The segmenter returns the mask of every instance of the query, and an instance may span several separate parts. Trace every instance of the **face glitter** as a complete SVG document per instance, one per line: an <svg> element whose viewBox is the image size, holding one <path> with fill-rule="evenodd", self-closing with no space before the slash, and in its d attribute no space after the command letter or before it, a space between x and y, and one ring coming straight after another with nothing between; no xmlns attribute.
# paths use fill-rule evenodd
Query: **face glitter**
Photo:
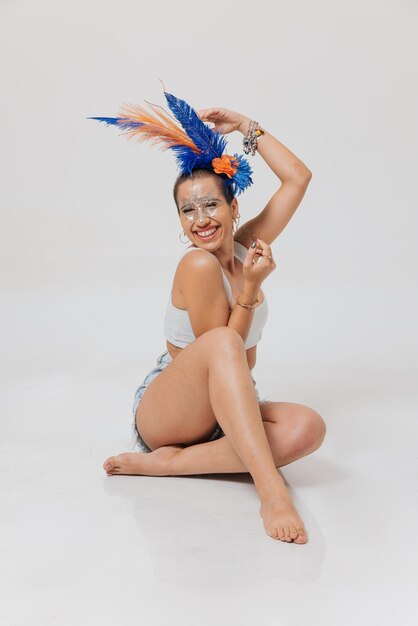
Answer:
<svg viewBox="0 0 418 626"><path fill-rule="evenodd" d="M193 193L181 206L181 213L188 221L193 222L197 219L203 222L203 216L205 215L210 218L216 217L218 207L222 203L216 196L209 194L204 195L196 193L195 189L193 189Z"/></svg>

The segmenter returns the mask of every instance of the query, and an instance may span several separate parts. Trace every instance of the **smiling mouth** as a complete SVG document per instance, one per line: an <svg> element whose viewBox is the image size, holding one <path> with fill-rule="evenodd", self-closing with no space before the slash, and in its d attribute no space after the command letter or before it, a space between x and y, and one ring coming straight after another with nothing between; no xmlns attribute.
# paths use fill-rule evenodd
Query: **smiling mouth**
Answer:
<svg viewBox="0 0 418 626"><path fill-rule="evenodd" d="M194 231L194 233L200 238L198 239L207 240L212 239L216 234L218 230L221 227L217 226L215 226L208 228Z"/></svg>

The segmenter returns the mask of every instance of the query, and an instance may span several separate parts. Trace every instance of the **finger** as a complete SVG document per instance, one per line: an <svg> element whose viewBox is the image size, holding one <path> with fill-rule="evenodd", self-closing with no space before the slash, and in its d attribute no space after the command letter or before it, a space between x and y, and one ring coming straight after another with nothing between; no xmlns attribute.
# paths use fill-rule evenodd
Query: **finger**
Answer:
<svg viewBox="0 0 418 626"><path fill-rule="evenodd" d="M261 249L261 254L264 255L272 256L272 254L271 247L265 242L263 240L257 239L257 242Z"/></svg>
<svg viewBox="0 0 418 626"><path fill-rule="evenodd" d="M264 252L264 250L262 246L257 242L257 246L255 248L256 256L261 256Z"/></svg>
<svg viewBox="0 0 418 626"><path fill-rule="evenodd" d="M251 233L252 243L254 243L254 241L257 245L256 246L256 250L259 252L263 251L262 250L262 248L259 243L260 240L256 237L255 233Z"/></svg>
<svg viewBox="0 0 418 626"><path fill-rule="evenodd" d="M221 111L218 109L212 108L210 109L203 109L202 111L204 119L213 120L215 120L221 117Z"/></svg>
<svg viewBox="0 0 418 626"><path fill-rule="evenodd" d="M252 264L257 264L261 258L262 260L263 258L263 257L260 249L256 247L254 248L250 247L251 253L249 256L249 258Z"/></svg>
<svg viewBox="0 0 418 626"><path fill-rule="evenodd" d="M248 249L246 259L250 261L252 265L256 252L256 248L254 248L250 246Z"/></svg>

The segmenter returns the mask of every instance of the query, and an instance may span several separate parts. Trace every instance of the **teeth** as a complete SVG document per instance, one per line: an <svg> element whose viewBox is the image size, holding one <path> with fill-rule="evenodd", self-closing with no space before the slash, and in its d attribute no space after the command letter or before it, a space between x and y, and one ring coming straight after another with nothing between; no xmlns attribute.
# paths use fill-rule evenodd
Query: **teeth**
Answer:
<svg viewBox="0 0 418 626"><path fill-rule="evenodd" d="M209 230L200 232L199 230L198 235L200 236L204 236L202 237L208 236L212 234L216 231L216 227L213 228Z"/></svg>

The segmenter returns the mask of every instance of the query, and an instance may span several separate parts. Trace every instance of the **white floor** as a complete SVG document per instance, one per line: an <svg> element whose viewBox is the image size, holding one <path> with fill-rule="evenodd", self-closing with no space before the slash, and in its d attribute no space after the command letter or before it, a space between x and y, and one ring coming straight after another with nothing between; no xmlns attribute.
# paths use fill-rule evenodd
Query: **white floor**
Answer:
<svg viewBox="0 0 418 626"><path fill-rule="evenodd" d="M417 411L416 372L411 352L396 352L399 338L412 321L410 308L402 325L396 326L395 304L382 292L376 293L376 311L384 311L390 332L380 346L382 317L363 307L364 337L359 327L350 339L344 330L335 335L337 312L323 296L307 316L296 297L306 297L305 286L286 307L290 330L269 330L254 373L261 392L273 399L306 403L322 413L328 424L327 438L319 451L281 469L311 537L307 545L284 544L267 537L262 526L258 499L249 474L178 477L106 476L101 464L107 456L129 449L130 410L135 386L162 350L159 327L151 337L132 333L132 321L141 307L128 289L105 301L104 292L63 291L45 286L23 292L8 290L4 296L7 331L4 335L5 354L1 398L1 500L0 621L7 626L109 626L126 621L154 626L293 626L412 625L418 623L417 590ZM312 323L319 330L316 340L305 325ZM274 338L280 353L268 352ZM312 345L317 340L322 352Z"/></svg>

